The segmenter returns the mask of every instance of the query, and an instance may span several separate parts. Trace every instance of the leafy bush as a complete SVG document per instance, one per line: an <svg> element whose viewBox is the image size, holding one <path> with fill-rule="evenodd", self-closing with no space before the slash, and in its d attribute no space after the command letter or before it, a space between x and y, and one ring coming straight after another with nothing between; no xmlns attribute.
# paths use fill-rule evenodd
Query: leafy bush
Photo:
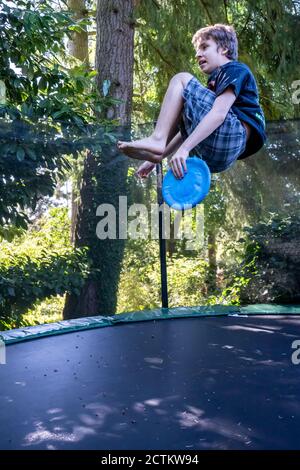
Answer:
<svg viewBox="0 0 300 470"><path fill-rule="evenodd" d="M239 241L245 244L244 260L237 269L227 274L229 279L228 285L221 295L225 297L231 297L234 303L297 303L300 299L300 220L298 216L294 215L284 218L271 212L269 219L254 226L245 228L245 237Z"/></svg>
<svg viewBox="0 0 300 470"><path fill-rule="evenodd" d="M3 0L0 7L0 86L1 90L0 105L0 236L10 238L12 227L27 228L29 221L25 208L35 209L38 201L45 195L53 196L58 177L62 177L71 167L69 156L77 157L79 152L88 150L96 152L101 151L101 144L114 138L110 133L112 121L103 118L99 119L99 114L116 102L107 92L110 84L107 80L103 84L102 94L95 85L95 72L67 57L64 41L75 31L81 31L86 25L86 20L74 20L70 12L58 9L50 0L17 0L10 2Z"/></svg>
<svg viewBox="0 0 300 470"><path fill-rule="evenodd" d="M161 280L158 241L133 240L129 240L125 254L119 285L117 312L139 310L157 308L161 306L160 291ZM188 258L177 254L171 258L167 256L168 289L169 305L173 307L180 306L191 306L205 303L205 280L208 266L207 261L203 260L202 257Z"/></svg>
<svg viewBox="0 0 300 470"><path fill-rule="evenodd" d="M0 256L0 326L5 328L23 325L22 315L36 302L52 296L62 295L68 292L79 293L81 287L90 271L86 248L74 249L69 240L69 223L68 212L66 208L55 208L50 210L48 216L44 216L30 231L25 232L10 243L2 240Z"/></svg>
<svg viewBox="0 0 300 470"><path fill-rule="evenodd" d="M22 316L22 323L28 325L35 325L48 323L57 322L62 320L62 314L65 302L65 295L56 295L45 299L41 301L36 301Z"/></svg>

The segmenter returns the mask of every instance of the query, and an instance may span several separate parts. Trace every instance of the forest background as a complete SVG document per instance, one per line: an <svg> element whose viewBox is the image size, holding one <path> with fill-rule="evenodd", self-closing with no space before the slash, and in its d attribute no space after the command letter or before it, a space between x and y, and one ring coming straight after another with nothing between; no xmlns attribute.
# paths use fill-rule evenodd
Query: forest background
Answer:
<svg viewBox="0 0 300 470"><path fill-rule="evenodd" d="M204 242L195 250L188 250L186 240L176 240L172 214L171 237L167 242L167 258L170 306L260 303L298 303L300 288L299 156L300 48L299 26L300 2L289 0L260 1L150 0L67 0L18 0L11 2L4 0L0 8L0 316L0 330L84 316L105 315L160 307L160 274L158 241L149 239L101 240L96 236L97 208L102 203L112 203L118 212L119 195L127 195L128 204L141 203L148 207L156 201L156 175L140 182L134 175L136 164L117 152L115 143L118 138L132 138L150 133L157 118L161 101L171 76L182 71L190 71L204 83L206 79L199 70L191 42L192 35L200 27L220 22L235 26L239 41L239 59L250 67L256 78L267 123L268 143L257 155L237 164L234 169L213 178L212 190L200 208L204 224Z"/></svg>

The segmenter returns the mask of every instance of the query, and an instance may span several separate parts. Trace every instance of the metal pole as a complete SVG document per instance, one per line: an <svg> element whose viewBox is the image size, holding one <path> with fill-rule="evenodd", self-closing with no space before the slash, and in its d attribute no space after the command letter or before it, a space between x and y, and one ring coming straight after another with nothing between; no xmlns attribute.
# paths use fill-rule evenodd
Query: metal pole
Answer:
<svg viewBox="0 0 300 470"><path fill-rule="evenodd" d="M164 210L162 194L162 179L163 181L162 164L160 163L156 164L157 184L157 201L159 208L159 242L160 258L161 280L161 296L162 308L168 308L168 296L167 275L166 252L166 241L163 237L163 232Z"/></svg>

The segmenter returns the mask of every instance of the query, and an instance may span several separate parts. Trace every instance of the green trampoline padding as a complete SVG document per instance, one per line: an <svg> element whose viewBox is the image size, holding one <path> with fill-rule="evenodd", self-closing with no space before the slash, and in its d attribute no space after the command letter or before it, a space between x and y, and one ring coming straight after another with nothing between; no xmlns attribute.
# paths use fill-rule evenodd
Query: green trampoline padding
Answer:
<svg viewBox="0 0 300 470"><path fill-rule="evenodd" d="M231 306L217 305L207 306L181 307L165 309L161 308L157 309L118 314L113 316L101 316L87 317L28 327L0 332L0 338L7 344L36 339L42 337L96 328L106 327L118 324L143 321L162 320L173 318L199 317L220 316L268 315L300 315L300 305L257 304L245 306Z"/></svg>

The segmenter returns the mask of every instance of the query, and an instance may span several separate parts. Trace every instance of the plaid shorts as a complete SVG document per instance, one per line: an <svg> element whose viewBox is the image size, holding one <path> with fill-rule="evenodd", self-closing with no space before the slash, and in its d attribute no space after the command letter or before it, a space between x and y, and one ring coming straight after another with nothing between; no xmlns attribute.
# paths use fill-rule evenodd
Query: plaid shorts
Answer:
<svg viewBox="0 0 300 470"><path fill-rule="evenodd" d="M193 149L189 154L195 155L205 160L210 169L214 173L221 172L229 168L237 159L240 154L245 150L246 144L246 132L245 128L234 112L230 109L223 123L216 130ZM205 87L193 76L183 91L184 107L181 121L179 125L182 136L184 140L190 135L202 119L211 109L214 103L216 96L214 92Z"/></svg>

